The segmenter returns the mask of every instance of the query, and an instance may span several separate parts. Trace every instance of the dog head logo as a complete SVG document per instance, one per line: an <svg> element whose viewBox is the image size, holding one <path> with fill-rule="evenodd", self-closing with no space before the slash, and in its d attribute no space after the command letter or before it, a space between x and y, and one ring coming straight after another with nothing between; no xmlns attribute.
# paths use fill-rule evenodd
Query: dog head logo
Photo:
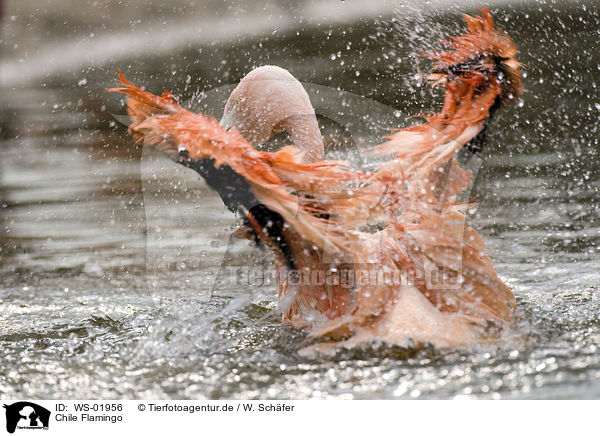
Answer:
<svg viewBox="0 0 600 436"><path fill-rule="evenodd" d="M17 428L22 429L48 429L51 412L45 408L34 403L22 401L24 402L17 402L10 405L2 405L6 410L6 428L9 433L14 433Z"/></svg>

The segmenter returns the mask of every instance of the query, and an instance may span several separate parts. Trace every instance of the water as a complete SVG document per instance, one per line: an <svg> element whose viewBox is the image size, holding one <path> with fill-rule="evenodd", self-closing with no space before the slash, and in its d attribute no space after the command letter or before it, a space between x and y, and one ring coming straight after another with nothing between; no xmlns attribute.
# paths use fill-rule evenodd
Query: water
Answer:
<svg viewBox="0 0 600 436"><path fill-rule="evenodd" d="M137 82L157 91L164 87L185 97L236 81L254 65L270 63L287 67L302 81L361 94L402 112L397 124L407 125L404 115L432 110L438 95L418 86L412 62L394 62L421 50L428 29L459 29L456 10L439 9L408 27L401 11L399 21L366 19L351 25L312 26L310 30L247 38L201 47L183 44L170 54L141 52L116 65L107 62L76 73L60 71L28 84L3 82L0 182L0 339L4 356L0 361L0 395L4 398L429 398L598 398L600 394L600 254L598 132L600 117L600 56L596 46L600 21L597 7L576 3L571 7L542 5L498 8L495 14L520 47L526 73L523 105L505 110L494 121L478 169L476 187L479 205L472 224L483 234L499 272L516 294L521 315L518 335L499 346L452 351L414 351L377 347L343 352L331 357L302 357L296 352L306 344L304 333L279 323L273 283L245 287L212 285L224 255L241 262L257 253L245 242L229 239L236 220L194 174L146 150L135 150L123 126L110 114L122 112L118 98L103 91L114 81L114 68L121 67ZM320 119L335 151L352 157L360 136L336 142L347 130L324 118ZM376 133L364 131L367 140ZM270 262L267 256L254 262Z"/></svg>

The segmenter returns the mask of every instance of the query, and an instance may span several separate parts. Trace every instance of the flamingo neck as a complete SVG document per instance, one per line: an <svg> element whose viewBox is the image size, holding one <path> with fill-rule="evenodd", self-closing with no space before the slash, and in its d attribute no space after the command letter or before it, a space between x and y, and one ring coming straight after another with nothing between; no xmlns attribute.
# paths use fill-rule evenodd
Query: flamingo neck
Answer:
<svg viewBox="0 0 600 436"><path fill-rule="evenodd" d="M298 148L306 152L304 159L306 163L316 162L324 159L324 147L323 142L316 117L314 114L298 115L289 117L282 121L280 126L281 130L286 131L290 136L294 145Z"/></svg>

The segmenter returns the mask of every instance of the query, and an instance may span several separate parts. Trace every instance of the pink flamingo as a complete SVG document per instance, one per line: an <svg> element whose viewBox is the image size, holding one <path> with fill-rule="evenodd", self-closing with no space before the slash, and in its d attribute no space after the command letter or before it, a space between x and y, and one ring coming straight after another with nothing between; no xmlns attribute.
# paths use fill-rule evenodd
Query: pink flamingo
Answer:
<svg viewBox="0 0 600 436"><path fill-rule="evenodd" d="M279 272L277 287L284 321L308 328L310 337L331 339L334 347L375 340L403 346L429 344L445 347L497 340L499 333L510 326L516 310L513 293L498 277L481 236L467 224L463 210L470 204L458 202L456 196L469 186L471 174L460 167L454 155L462 148L479 140L491 116L498 108L515 101L522 93L516 46L506 34L495 28L489 11L482 9L482 17L465 16L469 32L453 39L450 50L427 56L438 61L430 78L446 90L443 108L423 124L400 130L386 137L386 141L369 152L390 157L372 173L351 170L344 162L323 160L323 144L310 102L302 86L286 71L276 67L261 67L244 78L229 98L222 122L228 131L214 119L179 107L166 90L160 98L133 85L120 73L121 87L109 90L128 95L127 108L133 122L129 129L136 142L158 147L199 173L221 196L227 208L243 214L246 233L274 251ZM270 154L256 149L251 144L261 143L282 129L290 133L294 145ZM408 283L372 280L379 275L410 277ZM376 221L379 230L368 230L367 224ZM353 277L351 286L338 278ZM331 280L312 280L320 276Z"/></svg>

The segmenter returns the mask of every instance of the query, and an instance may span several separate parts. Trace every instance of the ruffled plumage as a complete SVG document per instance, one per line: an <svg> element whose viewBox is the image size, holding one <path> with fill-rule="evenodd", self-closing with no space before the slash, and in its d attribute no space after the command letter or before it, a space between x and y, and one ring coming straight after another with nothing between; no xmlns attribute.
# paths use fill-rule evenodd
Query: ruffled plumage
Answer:
<svg viewBox="0 0 600 436"><path fill-rule="evenodd" d="M517 50L509 37L494 28L491 14L483 9L483 17L466 17L468 34L453 39L451 50L428 55L438 61L432 78L447 89L442 110L421 125L399 130L386 137L387 141L369 151L373 154L391 158L370 175L353 170L341 161L302 162L302 151L290 146L271 154L256 150L234 129L225 131L215 119L180 108L168 92L158 97L137 87L120 75L122 86L110 90L128 95L127 108L132 121L129 131L138 143L160 148L183 163L207 160L216 168L227 167L245 180L257 202L283 220L275 233L251 207L237 206L255 236L274 251L279 274L277 287L285 321L309 328L310 335L346 339L346 345L376 338L394 344L430 343L442 346L479 342L489 337L488 325L509 325L516 309L512 293L497 275L482 238L466 221L463 211L468 204L457 202L456 196L470 186L471 174L459 166L454 154L480 134L486 121L501 104L513 101L520 93L519 63L514 59ZM315 280L290 280L291 264L297 274L354 277L352 285L334 281L319 283ZM361 275L387 275L407 277L404 283L387 283L369 279L363 282L356 280ZM366 225L377 221L377 231L367 231Z"/></svg>

